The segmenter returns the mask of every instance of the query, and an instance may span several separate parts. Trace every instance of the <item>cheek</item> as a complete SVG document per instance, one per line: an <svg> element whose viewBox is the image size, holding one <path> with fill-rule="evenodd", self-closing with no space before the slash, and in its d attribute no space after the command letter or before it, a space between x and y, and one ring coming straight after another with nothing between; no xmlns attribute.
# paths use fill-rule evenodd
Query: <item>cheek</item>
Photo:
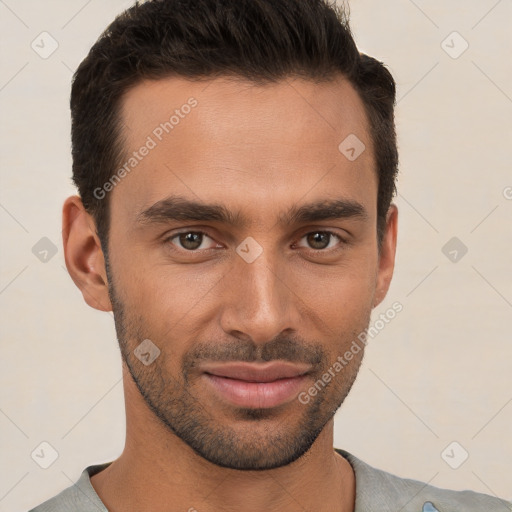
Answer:
<svg viewBox="0 0 512 512"><path fill-rule="evenodd" d="M322 283L320 280L308 287L308 294L305 298L304 302L310 310L308 317L316 317L317 325L323 325L321 328L326 336L349 336L354 333L359 332L366 327L371 310L373 296L367 284L360 281L344 278L339 278L334 282Z"/></svg>
<svg viewBox="0 0 512 512"><path fill-rule="evenodd" d="M183 334L190 327L190 323L197 324L200 320L198 316L212 307L219 304L222 299L218 292L223 279L227 279L229 268L221 265L208 267L204 265L149 264L143 262L135 268L130 267L124 267L125 276L134 276L124 280L123 292L125 296L125 302L131 310L143 318L147 328L154 337L175 338L178 331ZM135 267L135 263L128 263ZM225 278L221 277L226 274Z"/></svg>
<svg viewBox="0 0 512 512"><path fill-rule="evenodd" d="M327 266L319 266L309 265L303 268L299 276L295 278L296 293L309 305L319 312L324 312L340 319L345 318L357 318L365 314L367 310L371 308L376 284L377 268L377 259L368 252L364 255L362 250L355 253L337 265Z"/></svg>

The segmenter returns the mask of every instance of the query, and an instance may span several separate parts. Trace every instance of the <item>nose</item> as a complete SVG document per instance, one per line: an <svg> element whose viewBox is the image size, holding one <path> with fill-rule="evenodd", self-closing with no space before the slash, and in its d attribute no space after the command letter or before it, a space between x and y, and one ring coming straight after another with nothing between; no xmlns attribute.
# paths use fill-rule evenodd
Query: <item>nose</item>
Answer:
<svg viewBox="0 0 512 512"><path fill-rule="evenodd" d="M236 255L233 268L223 283L222 295L223 299L220 321L222 329L228 334L238 337L249 337L255 344L263 344L273 339L284 331L297 331L299 326L301 301L294 291L293 276L285 261L278 256L264 250L258 258L250 263Z"/></svg>

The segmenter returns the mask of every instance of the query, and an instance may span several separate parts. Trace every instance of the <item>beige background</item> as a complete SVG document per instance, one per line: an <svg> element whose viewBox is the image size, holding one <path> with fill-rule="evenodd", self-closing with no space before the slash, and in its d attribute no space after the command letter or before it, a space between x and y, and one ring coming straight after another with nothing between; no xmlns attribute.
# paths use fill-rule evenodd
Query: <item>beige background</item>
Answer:
<svg viewBox="0 0 512 512"><path fill-rule="evenodd" d="M512 179L510 151L512 144L512 69L510 64L512 4L509 0L353 0L351 6L353 32L361 50L386 62L398 82L397 124L401 159L399 186L400 229L396 272L388 298L375 312L375 318L397 300L405 309L369 344L363 367L351 394L336 416L335 443L375 466L442 487L467 488L512 499L512 388L511 384L512 258ZM71 74L105 26L131 2L88 0L0 0L1 46L0 104L2 109L0 219L2 245L0 283L1 339L0 435L1 442L0 511L25 511L75 482L85 466L114 459L124 444L124 412L119 355L112 316L87 307L65 270L61 245L60 216L63 199L74 192L70 180L69 95ZM60 456L46 471L36 464L30 454L45 440ZM60 46L44 60L30 46L43 30L49 32ZM468 247L468 253L454 264L441 249L454 236ZM58 252L44 264L31 250L45 236L55 244ZM453 441L459 442L451 461L467 451L470 457L457 469L450 468L440 454ZM452 58L464 48L464 39L470 47L457 58Z"/></svg>

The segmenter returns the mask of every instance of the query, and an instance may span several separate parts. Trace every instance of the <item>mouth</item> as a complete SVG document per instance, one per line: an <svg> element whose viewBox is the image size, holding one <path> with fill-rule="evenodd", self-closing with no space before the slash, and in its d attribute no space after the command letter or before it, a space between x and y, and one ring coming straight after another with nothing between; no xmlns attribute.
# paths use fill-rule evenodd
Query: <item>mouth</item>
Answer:
<svg viewBox="0 0 512 512"><path fill-rule="evenodd" d="M261 364L236 362L224 363L212 363L201 366L202 376L216 395L223 400L239 407L252 408L268 408L275 407L293 400L304 386L312 367L311 365L275 361Z"/></svg>

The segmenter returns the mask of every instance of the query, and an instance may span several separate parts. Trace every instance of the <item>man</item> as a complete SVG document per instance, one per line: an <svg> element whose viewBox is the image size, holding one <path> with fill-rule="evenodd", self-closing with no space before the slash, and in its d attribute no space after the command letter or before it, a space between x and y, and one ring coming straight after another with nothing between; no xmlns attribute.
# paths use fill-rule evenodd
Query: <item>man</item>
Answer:
<svg viewBox="0 0 512 512"><path fill-rule="evenodd" d="M123 362L127 425L125 450L115 462L87 467L77 483L33 511L247 511L431 511L512 510L508 502L479 493L444 490L377 470L345 451L333 449L333 417L352 387L363 357L364 342L352 349L368 326L372 309L384 300L393 274L397 234L397 208L392 202L398 163L394 122L395 82L382 63L358 53L344 13L319 0L155 0L131 7L110 25L75 72L72 93L73 178L81 195L68 198L63 207L63 239L67 269L89 306L113 313ZM349 361L338 356L351 352Z"/></svg>

